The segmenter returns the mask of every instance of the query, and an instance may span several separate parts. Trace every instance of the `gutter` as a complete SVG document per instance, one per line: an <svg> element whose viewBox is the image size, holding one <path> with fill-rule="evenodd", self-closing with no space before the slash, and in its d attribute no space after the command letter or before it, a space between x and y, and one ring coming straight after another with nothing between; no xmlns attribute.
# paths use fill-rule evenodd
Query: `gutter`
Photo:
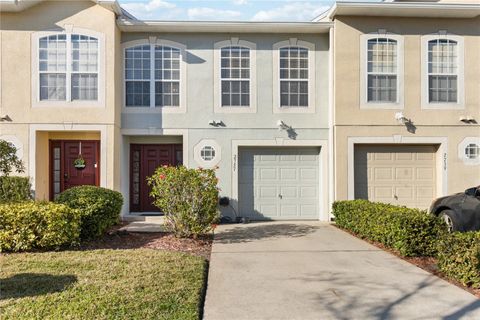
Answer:
<svg viewBox="0 0 480 320"><path fill-rule="evenodd" d="M460 18L465 17L471 18L480 16L480 4L468 4L446 3L414 2L401 2L403 3L392 2L336 2L330 10L327 16L330 21L332 21L336 15L371 16L406 16L399 14L399 10L406 10L412 13L407 16L417 17L443 17L447 18L456 17ZM369 10L367 14L363 11L359 11L367 9ZM354 11L359 10L358 13Z"/></svg>
<svg viewBox="0 0 480 320"><path fill-rule="evenodd" d="M126 32L163 32L176 33L180 32L207 33L228 33L230 32L241 33L327 33L334 23L328 22L238 22L216 21L143 21L124 18L124 17L117 18L117 24L121 31Z"/></svg>

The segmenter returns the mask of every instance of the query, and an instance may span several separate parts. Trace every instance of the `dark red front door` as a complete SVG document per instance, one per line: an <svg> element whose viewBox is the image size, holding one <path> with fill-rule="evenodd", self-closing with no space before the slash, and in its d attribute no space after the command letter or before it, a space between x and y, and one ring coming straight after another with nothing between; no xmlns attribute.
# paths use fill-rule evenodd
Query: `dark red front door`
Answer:
<svg viewBox="0 0 480 320"><path fill-rule="evenodd" d="M150 197L151 188L147 184L147 177L152 176L156 168L165 165L178 165L182 163L182 145L176 144L163 144L145 145L131 144L131 185L130 189L131 199L131 211L138 212L157 212L160 210L153 205L153 198Z"/></svg>
<svg viewBox="0 0 480 320"><path fill-rule="evenodd" d="M63 140L61 141L50 141L50 154L51 162L50 166L51 196L52 199L57 194L71 187L83 185L94 185L99 186L99 170L100 166L99 151L99 141L75 140ZM84 168L75 167L75 160L80 158L84 160Z"/></svg>

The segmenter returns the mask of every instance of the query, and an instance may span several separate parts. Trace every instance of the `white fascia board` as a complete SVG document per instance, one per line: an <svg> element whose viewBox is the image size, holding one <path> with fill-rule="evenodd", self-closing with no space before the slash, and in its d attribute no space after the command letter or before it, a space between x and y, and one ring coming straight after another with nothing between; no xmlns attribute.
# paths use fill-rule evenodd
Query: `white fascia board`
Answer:
<svg viewBox="0 0 480 320"><path fill-rule="evenodd" d="M405 17L456 18L472 18L480 16L480 5L474 4L437 3L421 2L407 2L403 3L389 2L336 2L328 15L331 20L336 16L340 15L345 16L382 16Z"/></svg>
<svg viewBox="0 0 480 320"><path fill-rule="evenodd" d="M20 12L41 2L43 0L0 0L0 12Z"/></svg>
<svg viewBox="0 0 480 320"><path fill-rule="evenodd" d="M328 33L333 24L329 22L241 22L207 21L144 21L121 18L118 18L117 24L122 32L172 32L177 33L181 32L206 33L230 32L243 33Z"/></svg>
<svg viewBox="0 0 480 320"><path fill-rule="evenodd" d="M46 0L0 0L0 12L20 12L40 3ZM117 0L90 0L93 2L113 12L118 16L124 16L131 19L137 19L125 10L121 8L121 7Z"/></svg>

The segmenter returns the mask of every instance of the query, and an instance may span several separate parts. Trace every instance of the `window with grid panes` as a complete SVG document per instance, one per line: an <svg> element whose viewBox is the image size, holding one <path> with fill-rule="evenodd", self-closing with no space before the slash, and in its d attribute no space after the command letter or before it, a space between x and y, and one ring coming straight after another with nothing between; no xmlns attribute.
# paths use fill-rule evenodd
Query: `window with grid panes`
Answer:
<svg viewBox="0 0 480 320"><path fill-rule="evenodd" d="M393 103L397 101L397 83L398 79L397 68L397 59L398 55L397 48L398 48L397 41L389 38L377 38L373 39L369 39L367 45L367 101L374 103Z"/></svg>
<svg viewBox="0 0 480 320"><path fill-rule="evenodd" d="M71 34L72 58L72 77L71 81L72 93L72 100L98 100L98 39L83 35Z"/></svg>
<svg viewBox="0 0 480 320"><path fill-rule="evenodd" d="M457 51L458 49L457 42L449 39L435 39L428 42L428 92L429 102L436 103L457 103L457 90L458 69L457 62L458 56Z"/></svg>
<svg viewBox="0 0 480 320"><path fill-rule="evenodd" d="M215 157L216 153L215 149L211 146L204 146L201 150L200 155L203 160L208 161L212 161Z"/></svg>
<svg viewBox="0 0 480 320"><path fill-rule="evenodd" d="M179 49L166 46L155 46L155 106L180 106L180 51Z"/></svg>
<svg viewBox="0 0 480 320"><path fill-rule="evenodd" d="M180 74L181 54L180 49L168 46L160 45L150 45L141 45L125 49L125 83L126 107L178 107L180 104ZM153 92L153 100L151 95Z"/></svg>
<svg viewBox="0 0 480 320"><path fill-rule="evenodd" d="M474 143L469 143L465 148L465 155L467 159L469 159L474 160L479 158L480 156L480 146Z"/></svg>
<svg viewBox="0 0 480 320"><path fill-rule="evenodd" d="M143 45L125 49L125 80L126 102L126 107L141 107L150 106L150 78L151 80L150 62L151 52L150 45Z"/></svg>
<svg viewBox="0 0 480 320"><path fill-rule="evenodd" d="M235 46L221 48L221 103L222 107L248 107L250 104L250 49L245 47Z"/></svg>
<svg viewBox="0 0 480 320"><path fill-rule="evenodd" d="M280 49L280 107L308 107L309 82L308 57L308 49L300 47L285 47Z"/></svg>
<svg viewBox="0 0 480 320"><path fill-rule="evenodd" d="M98 55L99 48L98 39L93 37L77 34L64 33L42 37L39 40L39 100L44 101L53 101L98 100Z"/></svg>

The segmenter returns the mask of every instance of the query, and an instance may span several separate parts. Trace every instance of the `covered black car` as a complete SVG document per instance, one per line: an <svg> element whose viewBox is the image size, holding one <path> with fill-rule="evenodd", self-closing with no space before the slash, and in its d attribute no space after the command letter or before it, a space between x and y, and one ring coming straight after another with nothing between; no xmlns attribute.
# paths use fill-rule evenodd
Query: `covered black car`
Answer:
<svg viewBox="0 0 480 320"><path fill-rule="evenodd" d="M444 219L450 231L467 231L480 230L480 186L466 189L465 192L439 198L433 201L432 205L430 207L429 212Z"/></svg>

